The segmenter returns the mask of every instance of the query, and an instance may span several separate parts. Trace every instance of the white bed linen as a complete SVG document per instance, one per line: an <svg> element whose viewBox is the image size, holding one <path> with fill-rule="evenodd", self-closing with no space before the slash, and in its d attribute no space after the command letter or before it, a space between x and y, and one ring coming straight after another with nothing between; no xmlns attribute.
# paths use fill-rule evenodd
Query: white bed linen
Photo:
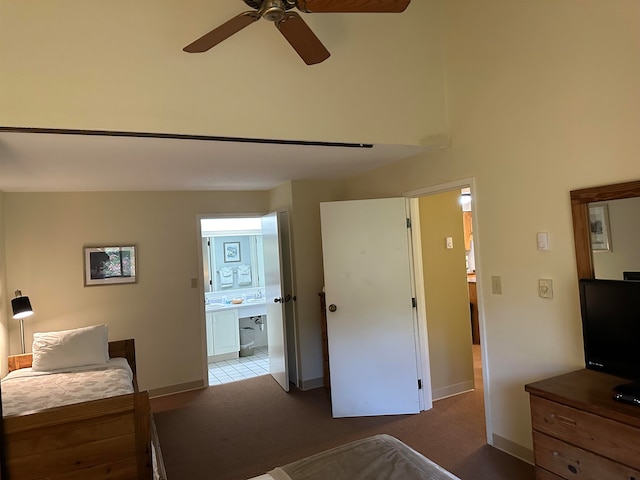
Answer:
<svg viewBox="0 0 640 480"><path fill-rule="evenodd" d="M125 358L112 358L106 364L77 367L47 372L34 371L30 368L15 370L2 379L2 408L4 416L27 414L49 408L133 393L133 374Z"/></svg>

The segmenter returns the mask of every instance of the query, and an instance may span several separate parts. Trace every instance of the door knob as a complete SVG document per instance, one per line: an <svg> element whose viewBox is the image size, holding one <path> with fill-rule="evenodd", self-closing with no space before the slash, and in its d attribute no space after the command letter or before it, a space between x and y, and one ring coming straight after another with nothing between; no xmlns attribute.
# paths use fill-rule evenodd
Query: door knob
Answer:
<svg viewBox="0 0 640 480"><path fill-rule="evenodd" d="M284 303L285 300L281 297L278 297L274 298L274 303Z"/></svg>
<svg viewBox="0 0 640 480"><path fill-rule="evenodd" d="M329 304L329 308L328 306L330 312L335 312L337 310L337 306L335 304L331 304L330 306Z"/></svg>

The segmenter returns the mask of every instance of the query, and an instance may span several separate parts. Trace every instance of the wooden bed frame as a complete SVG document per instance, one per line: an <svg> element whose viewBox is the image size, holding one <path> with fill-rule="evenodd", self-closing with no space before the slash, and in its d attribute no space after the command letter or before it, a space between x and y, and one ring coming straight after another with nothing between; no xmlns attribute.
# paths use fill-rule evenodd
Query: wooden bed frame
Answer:
<svg viewBox="0 0 640 480"><path fill-rule="evenodd" d="M134 339L109 342L109 357L122 357L127 359L134 374L134 393L43 410L32 414L12 416L3 418L8 472L10 480L36 479L83 480L99 479L120 480L138 479L151 480L153 476L151 441L153 428L148 391L139 392L137 383ZM8 356L9 371L31 366L32 354ZM159 450L156 446L156 460L162 463Z"/></svg>

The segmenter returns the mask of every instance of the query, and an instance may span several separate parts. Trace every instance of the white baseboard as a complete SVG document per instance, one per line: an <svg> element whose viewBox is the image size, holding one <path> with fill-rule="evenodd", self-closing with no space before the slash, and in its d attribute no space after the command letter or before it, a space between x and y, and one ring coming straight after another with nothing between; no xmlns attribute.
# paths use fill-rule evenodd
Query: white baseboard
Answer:
<svg viewBox="0 0 640 480"><path fill-rule="evenodd" d="M307 380L301 380L300 382L299 389L304 391L324 387L324 381L323 377L318 377L318 378Z"/></svg>
<svg viewBox="0 0 640 480"><path fill-rule="evenodd" d="M533 450L529 449L498 435L494 433L492 436L492 446L530 464L534 464L534 455Z"/></svg>
<svg viewBox="0 0 640 480"><path fill-rule="evenodd" d="M149 397L152 398L183 392L193 390L200 389L205 387L203 379L196 381L180 384L149 390Z"/></svg>
<svg viewBox="0 0 640 480"><path fill-rule="evenodd" d="M463 393L471 391L475 388L472 380L467 381L432 390L432 395L433 401L440 400Z"/></svg>

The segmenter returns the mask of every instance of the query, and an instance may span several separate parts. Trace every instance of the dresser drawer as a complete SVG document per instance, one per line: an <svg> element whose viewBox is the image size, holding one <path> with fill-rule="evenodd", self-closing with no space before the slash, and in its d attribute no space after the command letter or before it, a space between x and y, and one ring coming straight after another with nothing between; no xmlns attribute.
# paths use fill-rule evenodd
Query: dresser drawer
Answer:
<svg viewBox="0 0 640 480"><path fill-rule="evenodd" d="M632 469L623 465L541 433L533 431L533 435L536 466L541 467L565 479L588 480L619 480L640 479L640 471Z"/></svg>
<svg viewBox="0 0 640 480"><path fill-rule="evenodd" d="M535 470L536 475L535 480L564 480L563 478L539 467L536 467Z"/></svg>
<svg viewBox="0 0 640 480"><path fill-rule="evenodd" d="M534 396L530 396L533 430L542 432L634 468L640 469L640 429L544 399Z"/></svg>

